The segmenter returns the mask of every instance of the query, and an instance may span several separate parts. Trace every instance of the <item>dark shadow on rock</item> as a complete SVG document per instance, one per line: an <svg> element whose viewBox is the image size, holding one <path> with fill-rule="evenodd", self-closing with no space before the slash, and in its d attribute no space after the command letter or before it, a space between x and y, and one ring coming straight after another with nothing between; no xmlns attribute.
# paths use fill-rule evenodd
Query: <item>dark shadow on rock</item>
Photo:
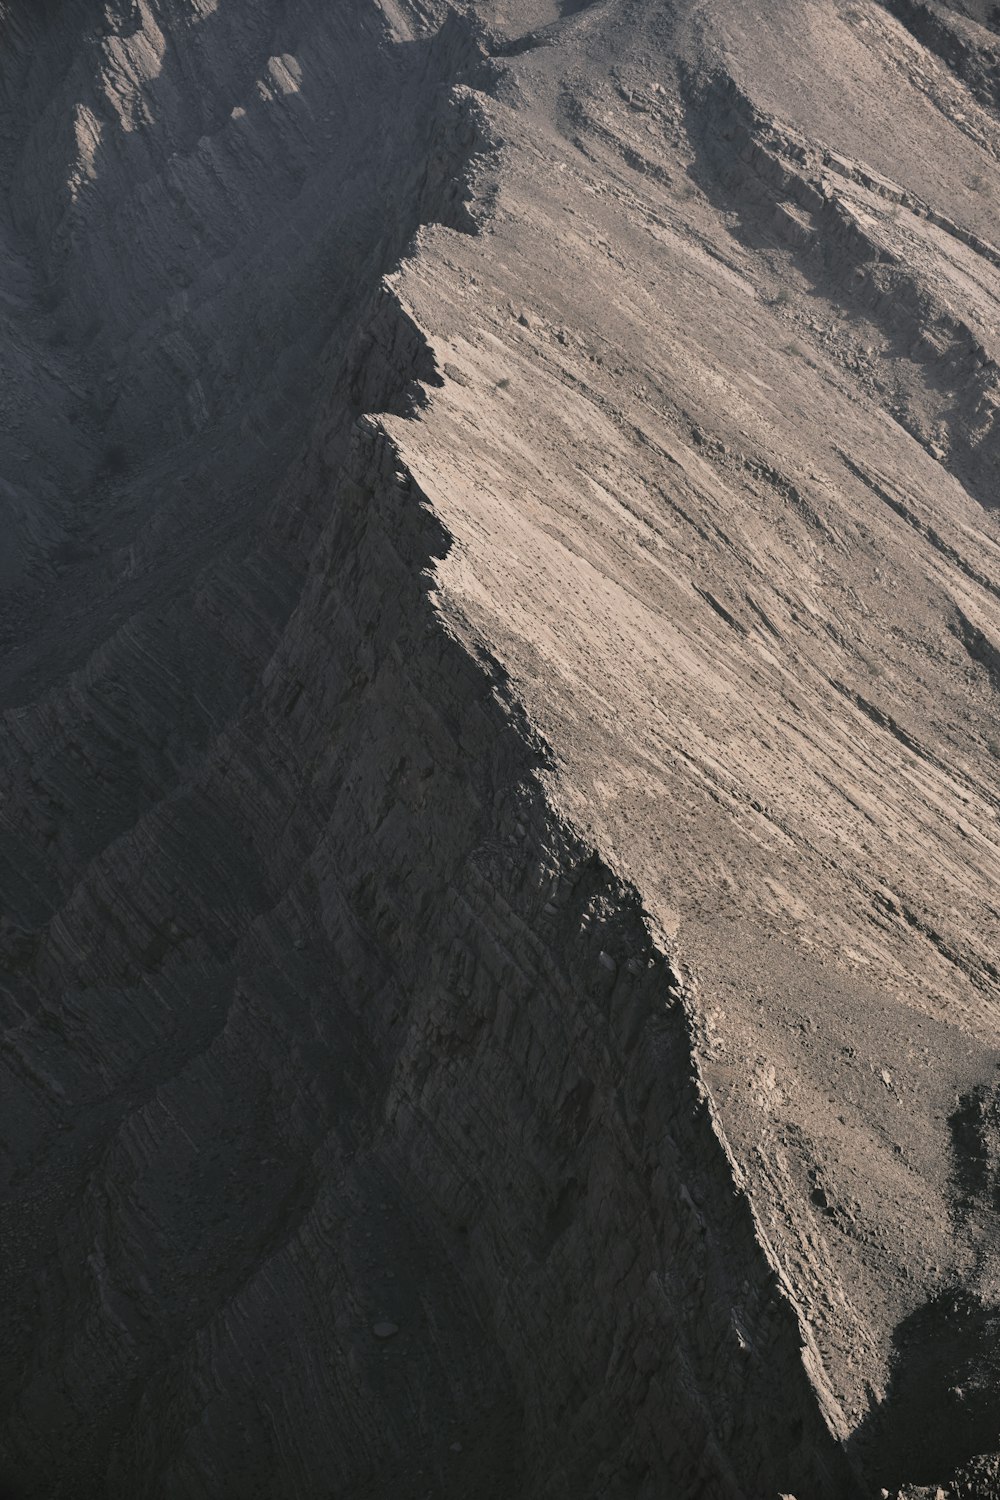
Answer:
<svg viewBox="0 0 1000 1500"><path fill-rule="evenodd" d="M953 1147L953 1179L956 1212L965 1218L977 1211L1000 1212L1000 1090L983 1084L964 1095L949 1120ZM979 632L980 640L972 639L967 648L992 671L989 645Z"/></svg>
<svg viewBox="0 0 1000 1500"><path fill-rule="evenodd" d="M940 1294L899 1323L893 1339L895 1371L886 1397L856 1438L858 1452L874 1483L892 1490L904 1484L938 1484L971 1458L1000 1448L1000 1309L984 1305L968 1291L956 1290Z"/></svg>
<svg viewBox="0 0 1000 1500"><path fill-rule="evenodd" d="M966 1284L943 1290L900 1322L893 1335L893 1375L886 1397L855 1437L856 1451L871 1479L894 1493L904 1485L903 1495L921 1493L911 1486L946 1486L946 1495L981 1500L1000 1493L996 1477L1000 1444L1000 1307L976 1289L977 1274L973 1271ZM951 1189L954 1217L986 1247L996 1241L1000 1162L1000 1089L985 1083L963 1095L949 1119L952 1153Z"/></svg>

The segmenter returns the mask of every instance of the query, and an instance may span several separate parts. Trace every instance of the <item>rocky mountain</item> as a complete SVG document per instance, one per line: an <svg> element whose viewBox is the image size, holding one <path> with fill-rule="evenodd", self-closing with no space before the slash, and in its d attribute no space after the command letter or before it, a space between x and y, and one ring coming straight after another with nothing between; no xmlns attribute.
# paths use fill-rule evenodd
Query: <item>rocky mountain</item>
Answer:
<svg viewBox="0 0 1000 1500"><path fill-rule="evenodd" d="M1000 1496L1000 787L1000 10L979 0L88 0L0 0L0 1179L0 1496L13 1500L750 1500Z"/></svg>

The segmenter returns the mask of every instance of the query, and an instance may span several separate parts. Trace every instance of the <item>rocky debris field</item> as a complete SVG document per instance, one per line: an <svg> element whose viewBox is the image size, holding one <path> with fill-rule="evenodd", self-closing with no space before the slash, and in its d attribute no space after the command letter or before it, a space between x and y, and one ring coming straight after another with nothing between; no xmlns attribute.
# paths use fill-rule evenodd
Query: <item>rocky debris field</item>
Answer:
<svg viewBox="0 0 1000 1500"><path fill-rule="evenodd" d="M780 1500L987 1500L1000 1494L1000 527L1000 14L983 0L342 0L0 0L0 1085L0 1493L8 1500Z"/></svg>

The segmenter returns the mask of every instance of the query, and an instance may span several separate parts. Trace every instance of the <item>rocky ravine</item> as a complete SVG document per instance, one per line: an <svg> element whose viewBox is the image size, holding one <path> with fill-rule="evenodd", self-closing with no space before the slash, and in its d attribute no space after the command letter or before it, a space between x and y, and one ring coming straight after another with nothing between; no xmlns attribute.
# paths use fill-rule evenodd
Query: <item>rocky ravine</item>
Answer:
<svg viewBox="0 0 1000 1500"><path fill-rule="evenodd" d="M167 0L75 5L0 6L0 160L4 278L2 704L3 1338L0 1485L22 1497L755 1497L994 1493L1000 1425L997 1373L997 792L1000 578L995 514L1000 123L993 84L1000 41L988 7L810 0L475 4L464 10L352 0Z"/></svg>

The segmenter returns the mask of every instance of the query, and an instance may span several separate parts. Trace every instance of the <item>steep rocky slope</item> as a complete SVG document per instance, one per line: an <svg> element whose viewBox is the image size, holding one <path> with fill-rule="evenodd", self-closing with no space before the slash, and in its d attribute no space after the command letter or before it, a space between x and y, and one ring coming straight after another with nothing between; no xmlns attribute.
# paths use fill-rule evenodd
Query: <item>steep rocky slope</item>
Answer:
<svg viewBox="0 0 1000 1500"><path fill-rule="evenodd" d="M74 5L0 7L3 355L0 839L3 1167L0 1482L11 1497L636 1496L848 1497L917 1484L988 1495L1000 1440L997 1370L997 791L1000 582L995 514L1000 158L993 12L921 3L478 3L464 10L355 0L154 0Z"/></svg>

